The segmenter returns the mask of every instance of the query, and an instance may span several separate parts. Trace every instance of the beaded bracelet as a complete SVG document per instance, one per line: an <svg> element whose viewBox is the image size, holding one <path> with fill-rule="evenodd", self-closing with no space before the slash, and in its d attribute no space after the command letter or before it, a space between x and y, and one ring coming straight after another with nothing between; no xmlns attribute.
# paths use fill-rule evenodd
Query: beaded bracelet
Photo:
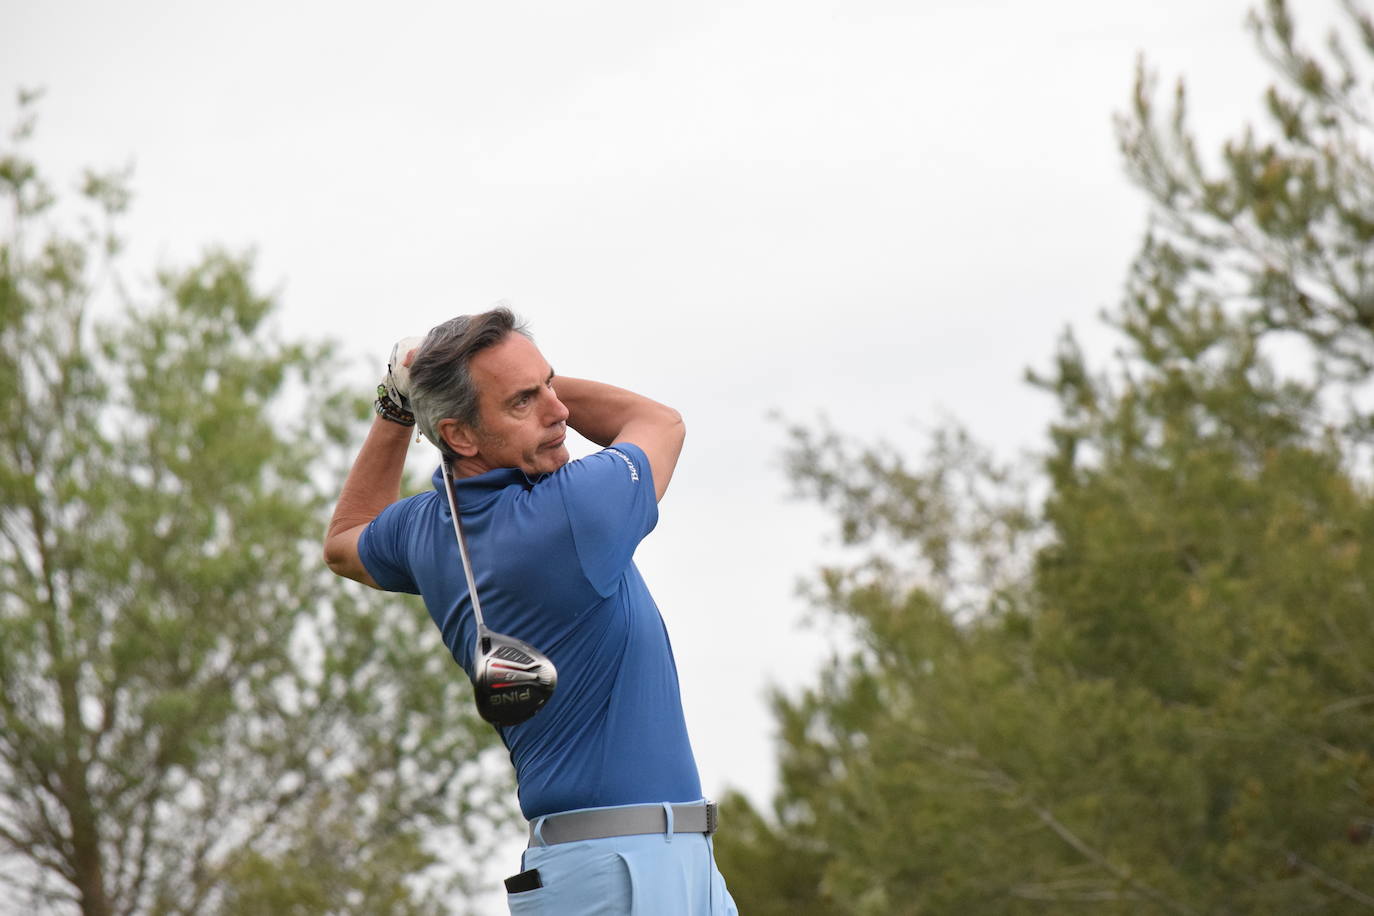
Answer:
<svg viewBox="0 0 1374 916"><path fill-rule="evenodd" d="M414 426L416 422L414 414L399 405L390 398L385 384L379 384L377 390L378 397L374 405L377 414L390 421L407 427Z"/></svg>

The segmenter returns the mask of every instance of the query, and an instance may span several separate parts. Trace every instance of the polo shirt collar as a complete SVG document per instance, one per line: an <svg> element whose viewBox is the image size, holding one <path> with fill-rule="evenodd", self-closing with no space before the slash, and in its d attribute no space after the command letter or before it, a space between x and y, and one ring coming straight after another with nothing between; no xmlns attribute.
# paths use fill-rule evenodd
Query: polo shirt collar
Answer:
<svg viewBox="0 0 1374 916"><path fill-rule="evenodd" d="M520 486L528 490L549 475L543 474L532 477L519 468L499 468L474 476L454 479L455 489L461 503L464 497L469 501L497 493L511 486ZM440 495L444 495L444 479L442 467L437 467L432 476L433 487Z"/></svg>

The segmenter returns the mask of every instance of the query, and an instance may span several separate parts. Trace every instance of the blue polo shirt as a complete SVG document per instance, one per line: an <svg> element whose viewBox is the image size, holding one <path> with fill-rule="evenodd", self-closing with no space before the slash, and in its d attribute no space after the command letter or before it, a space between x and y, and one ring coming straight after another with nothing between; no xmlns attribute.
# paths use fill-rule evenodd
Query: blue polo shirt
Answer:
<svg viewBox="0 0 1374 916"><path fill-rule="evenodd" d="M549 703L527 722L498 729L516 770L522 814L527 818L573 809L624 804L695 801L701 797L700 782L685 725L674 657L662 617L631 557L639 542L657 523L657 505L649 463L637 445L620 443L532 480L519 469L502 469L455 481L457 501L487 627L532 644L554 660L559 682ZM391 504L365 530L357 545L361 560L375 581L386 590L421 594L449 652L471 677L476 628L440 470L435 470L433 490Z"/></svg>

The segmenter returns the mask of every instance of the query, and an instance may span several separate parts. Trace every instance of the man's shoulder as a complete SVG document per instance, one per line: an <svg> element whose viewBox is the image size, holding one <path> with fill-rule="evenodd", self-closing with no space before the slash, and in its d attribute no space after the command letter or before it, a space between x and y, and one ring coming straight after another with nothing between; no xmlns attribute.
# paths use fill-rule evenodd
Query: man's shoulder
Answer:
<svg viewBox="0 0 1374 916"><path fill-rule="evenodd" d="M553 474L546 477L546 481L557 481L565 485L587 485L594 486L639 485L647 480L649 467L646 456L639 446L628 442L618 442L600 450L569 462Z"/></svg>
<svg viewBox="0 0 1374 916"><path fill-rule="evenodd" d="M436 495L431 490L405 496L389 505L369 523L363 533L363 539L371 543L380 538L388 541L399 549L409 540L409 535L418 520L423 517Z"/></svg>
<svg viewBox="0 0 1374 916"><path fill-rule="evenodd" d="M640 482L639 465L630 453L633 452L637 456L640 463L645 463L642 450L630 443L620 443L605 449L604 453L616 456L623 461L629 472L631 482Z"/></svg>

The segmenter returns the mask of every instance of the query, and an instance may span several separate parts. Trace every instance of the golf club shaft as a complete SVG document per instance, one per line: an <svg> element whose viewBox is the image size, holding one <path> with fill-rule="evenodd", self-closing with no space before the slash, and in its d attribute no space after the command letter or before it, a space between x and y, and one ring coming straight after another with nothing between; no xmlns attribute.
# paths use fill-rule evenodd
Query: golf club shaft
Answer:
<svg viewBox="0 0 1374 916"><path fill-rule="evenodd" d="M454 483L449 470L448 460L444 460L442 464L445 486L462 565L466 578L473 607L474 615L478 630L479 638L486 632L473 572L463 531L461 525L454 490Z"/></svg>

